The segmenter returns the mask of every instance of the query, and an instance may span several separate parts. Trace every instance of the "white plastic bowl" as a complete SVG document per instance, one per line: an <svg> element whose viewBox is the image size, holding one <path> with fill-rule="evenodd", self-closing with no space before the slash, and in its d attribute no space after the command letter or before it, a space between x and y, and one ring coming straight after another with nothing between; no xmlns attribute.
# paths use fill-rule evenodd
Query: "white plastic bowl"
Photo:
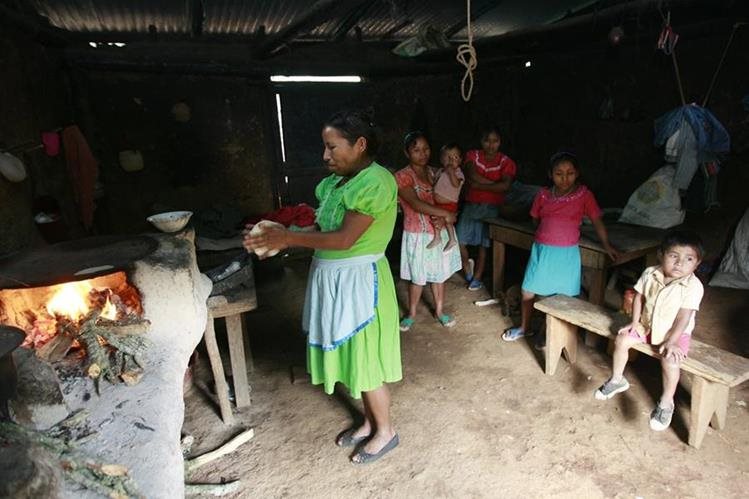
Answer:
<svg viewBox="0 0 749 499"><path fill-rule="evenodd" d="M157 214L147 217L147 221L149 222L162 232L170 233L179 231L185 227L193 213L190 211L174 211Z"/></svg>

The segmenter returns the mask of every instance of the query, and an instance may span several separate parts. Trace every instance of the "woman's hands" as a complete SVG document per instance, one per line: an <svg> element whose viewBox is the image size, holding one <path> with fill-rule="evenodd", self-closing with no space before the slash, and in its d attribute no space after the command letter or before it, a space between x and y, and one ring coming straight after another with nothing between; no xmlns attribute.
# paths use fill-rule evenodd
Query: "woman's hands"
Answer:
<svg viewBox="0 0 749 499"><path fill-rule="evenodd" d="M610 243L607 242L603 245L606 252L613 261L616 262L619 257L619 251L610 244Z"/></svg>
<svg viewBox="0 0 749 499"><path fill-rule="evenodd" d="M257 254L260 259L264 259L266 254L274 250L279 251L289 247L288 238L288 230L280 227L266 227L260 234L252 235L249 229L244 231L243 245L248 252L253 252L257 250L262 250L261 254Z"/></svg>

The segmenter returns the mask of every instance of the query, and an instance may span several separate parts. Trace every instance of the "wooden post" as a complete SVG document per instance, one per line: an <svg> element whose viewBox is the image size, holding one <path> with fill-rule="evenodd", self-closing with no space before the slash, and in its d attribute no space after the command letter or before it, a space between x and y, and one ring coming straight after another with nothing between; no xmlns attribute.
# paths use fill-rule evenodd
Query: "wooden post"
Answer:
<svg viewBox="0 0 749 499"><path fill-rule="evenodd" d="M493 274L492 293L494 298L499 298L503 291L505 258L505 251L506 247L505 244L494 240L492 245L493 261L492 259L493 267Z"/></svg>
<svg viewBox="0 0 749 499"><path fill-rule="evenodd" d="M603 305L604 301L605 285L605 276L606 272L605 269L593 269L592 274L592 280L589 292L589 299L588 301L596 305ZM596 347L599 343L599 336L590 332L586 332L584 340L586 345L592 347Z"/></svg>
<svg viewBox="0 0 749 499"><path fill-rule="evenodd" d="M574 364L576 360L577 346L577 326L574 325L547 314L546 325L547 342L545 360L545 371L547 375L554 375L560 358L563 352L566 358L569 363Z"/></svg>
<svg viewBox="0 0 749 499"><path fill-rule="evenodd" d="M232 370L234 382L235 399L237 408L245 407L250 405L249 385L247 375L247 367L244 346L241 313L236 313L225 318Z"/></svg>
<svg viewBox="0 0 749 499"><path fill-rule="evenodd" d="M205 328L204 338L214 379L216 393L219 403L221 417L225 424L233 424L233 416L231 406L228 397L228 387L226 381L222 362L215 335L214 319L210 312L207 314L206 330Z"/></svg>
<svg viewBox="0 0 749 499"><path fill-rule="evenodd" d="M699 376L693 376L690 420L688 444L699 449L711 419L717 430L725 427L729 387L719 383L711 382Z"/></svg>

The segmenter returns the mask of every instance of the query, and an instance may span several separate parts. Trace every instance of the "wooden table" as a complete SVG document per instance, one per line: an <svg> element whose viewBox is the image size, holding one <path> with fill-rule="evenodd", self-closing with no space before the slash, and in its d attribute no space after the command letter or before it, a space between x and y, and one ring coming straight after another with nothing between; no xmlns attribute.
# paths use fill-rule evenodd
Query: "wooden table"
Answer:
<svg viewBox="0 0 749 499"><path fill-rule="evenodd" d="M248 364L253 371L252 356L247 343L247 350L249 355L245 356L245 327L243 314L257 308L257 300L253 279L250 284L245 285L235 292L209 297L208 302L208 314L204 338L214 378L216 394L223 424L233 424L233 417L223 365L215 334L214 319L225 318L230 360L234 385L235 400L237 408L245 407L250 405L250 389L247 376Z"/></svg>
<svg viewBox="0 0 749 499"><path fill-rule="evenodd" d="M610 242L619 252L619 259L615 262L608 256L598 238L592 225L586 224L581 225L580 249L582 266L593 270L593 279L589 292L589 302L602 306L604 299L606 275L609 268L642 257L646 257L646 265L654 265L657 261L657 250L667 230L643 227L619 223L606 224ZM500 218L485 219L490 226L490 237L493 242L493 294L496 298L503 290L505 258L505 249L507 245L529 250L533 243L535 228L531 221L512 221Z"/></svg>

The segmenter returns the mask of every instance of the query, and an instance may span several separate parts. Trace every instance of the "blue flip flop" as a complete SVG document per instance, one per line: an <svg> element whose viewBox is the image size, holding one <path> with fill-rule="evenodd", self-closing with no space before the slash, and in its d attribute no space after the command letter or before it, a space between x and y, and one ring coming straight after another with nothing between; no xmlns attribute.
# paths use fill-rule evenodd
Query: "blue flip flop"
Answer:
<svg viewBox="0 0 749 499"><path fill-rule="evenodd" d="M399 327L400 331L405 332L410 330L414 323L415 322L413 318L409 317L404 317L400 322Z"/></svg>
<svg viewBox="0 0 749 499"><path fill-rule="evenodd" d="M436 318L442 326L447 327L445 328L450 328L456 325L456 321L454 318L447 314L442 314L441 316L437 317Z"/></svg>
<svg viewBox="0 0 749 499"><path fill-rule="evenodd" d="M356 465L361 465L371 463L379 459L399 445L399 438L396 433L391 440L379 451L373 454L368 453L362 449L360 450L351 457L351 462Z"/></svg>

